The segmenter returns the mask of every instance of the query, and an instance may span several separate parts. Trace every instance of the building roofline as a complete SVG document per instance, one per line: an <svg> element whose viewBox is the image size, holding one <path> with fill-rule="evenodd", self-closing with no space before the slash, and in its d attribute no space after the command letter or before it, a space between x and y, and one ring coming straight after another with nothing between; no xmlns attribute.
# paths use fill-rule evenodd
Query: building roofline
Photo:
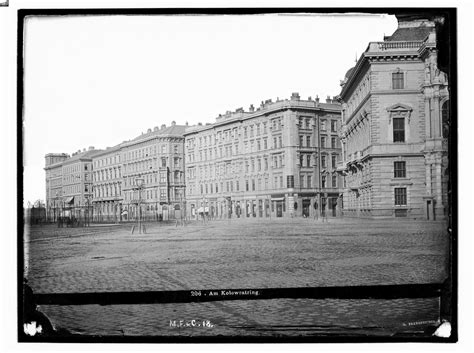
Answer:
<svg viewBox="0 0 474 353"><path fill-rule="evenodd" d="M328 111L336 113L341 113L341 107L340 103L321 103L311 100L290 100L286 99L275 102L259 110L252 112L245 112L245 115L241 115L234 117L228 118L222 121L217 121L214 123L209 123L205 125L196 125L188 127L184 133L185 136L209 130L222 126L237 122L242 122L261 116L272 114L279 111L293 109L301 110L324 111ZM313 103L313 105L309 107L308 103ZM302 101L305 105L297 103Z"/></svg>

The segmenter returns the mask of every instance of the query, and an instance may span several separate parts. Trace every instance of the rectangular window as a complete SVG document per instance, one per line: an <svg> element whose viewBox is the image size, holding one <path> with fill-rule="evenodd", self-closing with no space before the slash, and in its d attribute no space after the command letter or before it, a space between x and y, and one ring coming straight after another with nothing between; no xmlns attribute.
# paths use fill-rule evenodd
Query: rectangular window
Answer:
<svg viewBox="0 0 474 353"><path fill-rule="evenodd" d="M405 142L405 119L403 118L393 118L393 142Z"/></svg>
<svg viewBox="0 0 474 353"><path fill-rule="evenodd" d="M322 136L321 139L321 147L324 148L326 147L326 137Z"/></svg>
<svg viewBox="0 0 474 353"><path fill-rule="evenodd" d="M407 192L406 188L395 188L395 205L398 206L406 206L407 204Z"/></svg>
<svg viewBox="0 0 474 353"><path fill-rule="evenodd" d="M337 187L337 177L338 176L334 175L332 177L332 186L333 188Z"/></svg>
<svg viewBox="0 0 474 353"><path fill-rule="evenodd" d="M394 178L405 178L406 176L406 162L404 161L397 161L395 162L394 163Z"/></svg>
<svg viewBox="0 0 474 353"><path fill-rule="evenodd" d="M303 146L304 137L303 136L299 136L300 142L300 147L304 147Z"/></svg>
<svg viewBox="0 0 474 353"><path fill-rule="evenodd" d="M404 74L401 72L395 72L397 73L392 73L392 88L395 89L403 89L404 87Z"/></svg>
<svg viewBox="0 0 474 353"><path fill-rule="evenodd" d="M252 191L255 191L255 179L252 179Z"/></svg>
<svg viewBox="0 0 474 353"><path fill-rule="evenodd" d="M321 166L322 168L326 168L326 157L327 156L323 155L321 157Z"/></svg>
<svg viewBox="0 0 474 353"><path fill-rule="evenodd" d="M321 184L322 188L326 188L326 177L324 174L321 178Z"/></svg>
<svg viewBox="0 0 474 353"><path fill-rule="evenodd" d="M331 158L331 160L332 168L336 168L336 155L332 155Z"/></svg>
<svg viewBox="0 0 474 353"><path fill-rule="evenodd" d="M334 149L336 148L336 139L337 138L333 137L331 139L331 148Z"/></svg>
<svg viewBox="0 0 474 353"><path fill-rule="evenodd" d="M305 187L304 183L305 177L304 179L304 175L300 175L300 188L304 188Z"/></svg>
<svg viewBox="0 0 474 353"><path fill-rule="evenodd" d="M307 177L307 187L310 188L312 187L312 177L313 176L309 175Z"/></svg>
<svg viewBox="0 0 474 353"><path fill-rule="evenodd" d="M307 157L307 167L311 167L311 155L308 154Z"/></svg>
<svg viewBox="0 0 474 353"><path fill-rule="evenodd" d="M321 130L326 130L326 120L321 120Z"/></svg>
<svg viewBox="0 0 474 353"><path fill-rule="evenodd" d="M331 132L336 132L337 128L337 121L333 120L331 120Z"/></svg>
<svg viewBox="0 0 474 353"><path fill-rule="evenodd" d="M294 176L292 175L288 175L287 178L287 188L294 188Z"/></svg>
<svg viewBox="0 0 474 353"><path fill-rule="evenodd" d="M311 138L310 136L306 136L306 145L307 147L311 147Z"/></svg>

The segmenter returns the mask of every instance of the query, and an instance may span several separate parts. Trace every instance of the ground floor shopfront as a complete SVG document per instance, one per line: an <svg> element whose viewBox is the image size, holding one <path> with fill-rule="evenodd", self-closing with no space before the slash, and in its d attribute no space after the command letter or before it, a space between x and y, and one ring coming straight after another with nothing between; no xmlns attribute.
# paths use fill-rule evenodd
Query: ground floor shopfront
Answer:
<svg viewBox="0 0 474 353"><path fill-rule="evenodd" d="M202 197L188 198L186 212L189 219L198 219L205 216L211 219L242 218L264 218L319 217L323 216L330 217L338 217L342 215L342 199L338 192L330 193L316 193L280 193L253 195L234 195L214 197Z"/></svg>

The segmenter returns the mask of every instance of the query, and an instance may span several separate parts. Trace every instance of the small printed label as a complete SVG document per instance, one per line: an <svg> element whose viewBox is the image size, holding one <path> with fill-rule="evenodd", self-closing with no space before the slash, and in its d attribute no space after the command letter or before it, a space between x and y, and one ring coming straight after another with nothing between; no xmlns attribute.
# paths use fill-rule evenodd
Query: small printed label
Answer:
<svg viewBox="0 0 474 353"><path fill-rule="evenodd" d="M209 320L202 320L195 319L191 320L170 320L169 322L169 326L173 328L189 328L196 327L209 328L213 328L215 325Z"/></svg>
<svg viewBox="0 0 474 353"><path fill-rule="evenodd" d="M415 326L420 325L433 324L437 324L440 322L433 320L423 320L421 321L416 321L405 323L404 322L403 326Z"/></svg>
<svg viewBox="0 0 474 353"><path fill-rule="evenodd" d="M193 290L189 292L192 297L238 297L243 296L241 297L254 296L258 296L261 294L260 291L256 290Z"/></svg>

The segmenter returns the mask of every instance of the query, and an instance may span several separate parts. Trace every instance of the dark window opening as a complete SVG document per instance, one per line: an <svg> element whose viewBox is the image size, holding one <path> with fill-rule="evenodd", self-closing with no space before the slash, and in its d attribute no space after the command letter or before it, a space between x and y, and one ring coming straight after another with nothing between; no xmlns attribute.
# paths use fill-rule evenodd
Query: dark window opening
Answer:
<svg viewBox="0 0 474 353"><path fill-rule="evenodd" d="M397 178L405 178L406 176L406 162L402 161L396 161L398 162L394 162L394 177Z"/></svg>
<svg viewBox="0 0 474 353"><path fill-rule="evenodd" d="M393 141L396 142L405 142L405 119L403 118L393 118Z"/></svg>

